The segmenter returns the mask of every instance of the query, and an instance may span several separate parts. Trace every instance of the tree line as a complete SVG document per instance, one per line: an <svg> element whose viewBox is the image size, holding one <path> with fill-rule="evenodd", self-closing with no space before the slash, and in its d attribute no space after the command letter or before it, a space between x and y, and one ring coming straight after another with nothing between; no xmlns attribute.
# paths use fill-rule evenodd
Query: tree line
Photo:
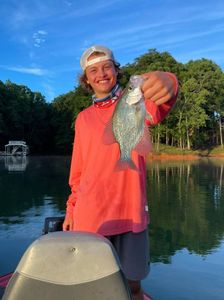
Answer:
<svg viewBox="0 0 224 300"><path fill-rule="evenodd" d="M184 64L176 61L169 52L159 52L155 49L152 49L135 59L133 63L125 65L121 68L122 74L120 81L121 86L124 87L132 74L138 74L158 70L175 73L179 82L179 93L177 103L167 118L160 124L151 128L152 137L154 145L158 149L161 143L178 147L182 149L201 149L219 146L223 147L224 96L224 74L221 68L214 62L208 59L203 58L198 60L190 61ZM91 104L91 95L79 85L72 91L57 97L50 103L46 102L45 98L41 93L31 91L27 86L19 85L8 80L4 83L0 80L0 150L4 150L4 146L10 140L22 140L26 141L30 148L32 153L41 154L70 154L72 150L72 146L74 135L74 123L78 113L87 107Z"/></svg>

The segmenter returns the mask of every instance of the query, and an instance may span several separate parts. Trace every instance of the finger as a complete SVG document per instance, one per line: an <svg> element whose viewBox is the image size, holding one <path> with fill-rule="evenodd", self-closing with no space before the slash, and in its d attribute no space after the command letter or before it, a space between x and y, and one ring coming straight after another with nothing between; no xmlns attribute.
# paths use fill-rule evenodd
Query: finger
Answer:
<svg viewBox="0 0 224 300"><path fill-rule="evenodd" d="M143 92L147 91L150 88L152 88L157 80L157 78L155 76L143 75L144 82L142 86L142 90Z"/></svg>
<svg viewBox="0 0 224 300"><path fill-rule="evenodd" d="M167 78L167 76L164 72L160 71L151 71L153 72L149 72L141 75L144 80L143 88L147 86L148 84L148 86L152 86L158 81L162 81Z"/></svg>
<svg viewBox="0 0 224 300"><path fill-rule="evenodd" d="M159 99L154 101L155 104L158 105L158 106L163 104L170 100L171 98L169 94L166 95L160 98Z"/></svg>
<svg viewBox="0 0 224 300"><path fill-rule="evenodd" d="M151 87L148 85L145 90L144 92L144 96L145 98L150 99L158 93L165 88L164 85L163 86L161 82L155 82Z"/></svg>
<svg viewBox="0 0 224 300"><path fill-rule="evenodd" d="M172 81L168 80L163 81L159 80L157 80L152 87L145 90L144 94L145 98L157 100L158 99L154 98L158 93L158 95L157 97L159 98L168 94L171 96L172 96L173 92L173 85Z"/></svg>
<svg viewBox="0 0 224 300"><path fill-rule="evenodd" d="M67 225L65 224L63 224L63 231L67 231Z"/></svg>
<svg viewBox="0 0 224 300"><path fill-rule="evenodd" d="M71 227L71 222L64 222L63 225L63 231L69 231Z"/></svg>
<svg viewBox="0 0 224 300"><path fill-rule="evenodd" d="M159 100L164 97L166 97L171 98L172 96L172 92L171 88L170 91L167 87L163 87L163 88L156 90L154 94L149 98L151 101L155 102Z"/></svg>

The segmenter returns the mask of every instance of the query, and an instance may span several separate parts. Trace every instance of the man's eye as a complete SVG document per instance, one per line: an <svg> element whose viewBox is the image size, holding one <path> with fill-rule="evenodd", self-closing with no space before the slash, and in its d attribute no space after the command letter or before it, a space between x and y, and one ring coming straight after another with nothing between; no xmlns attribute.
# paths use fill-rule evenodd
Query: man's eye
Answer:
<svg viewBox="0 0 224 300"><path fill-rule="evenodd" d="M89 72L91 73L95 73L96 71L96 69L90 69Z"/></svg>
<svg viewBox="0 0 224 300"><path fill-rule="evenodd" d="M105 69L109 69L113 66L109 65L105 65L105 67L104 65Z"/></svg>

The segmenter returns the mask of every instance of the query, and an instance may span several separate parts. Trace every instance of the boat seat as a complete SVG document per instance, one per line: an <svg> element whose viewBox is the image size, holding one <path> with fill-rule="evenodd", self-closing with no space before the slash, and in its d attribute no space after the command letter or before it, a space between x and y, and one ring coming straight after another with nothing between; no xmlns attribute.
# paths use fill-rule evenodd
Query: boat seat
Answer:
<svg viewBox="0 0 224 300"><path fill-rule="evenodd" d="M105 238L95 234L83 232L53 232L42 236L31 244L24 254L8 284L2 299L7 300L97 300L130 300L131 298L129 289L120 267L119 261L111 243Z"/></svg>

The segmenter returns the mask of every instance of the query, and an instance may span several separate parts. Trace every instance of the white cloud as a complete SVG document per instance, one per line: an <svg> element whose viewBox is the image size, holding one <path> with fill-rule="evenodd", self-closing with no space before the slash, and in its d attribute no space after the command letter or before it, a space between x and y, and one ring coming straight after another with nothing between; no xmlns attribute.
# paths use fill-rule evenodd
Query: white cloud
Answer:
<svg viewBox="0 0 224 300"><path fill-rule="evenodd" d="M38 30L38 33L42 35L47 35L47 32L43 30Z"/></svg>
<svg viewBox="0 0 224 300"><path fill-rule="evenodd" d="M46 31L42 30L38 30L37 32L33 33L34 46L38 48L42 46L40 45L46 41L45 37L46 37L48 33Z"/></svg>
<svg viewBox="0 0 224 300"><path fill-rule="evenodd" d="M42 76L47 74L48 72L46 70L39 68L28 68L24 67L4 66L0 66L0 67L10 71L13 71L26 74L30 74L38 76Z"/></svg>

